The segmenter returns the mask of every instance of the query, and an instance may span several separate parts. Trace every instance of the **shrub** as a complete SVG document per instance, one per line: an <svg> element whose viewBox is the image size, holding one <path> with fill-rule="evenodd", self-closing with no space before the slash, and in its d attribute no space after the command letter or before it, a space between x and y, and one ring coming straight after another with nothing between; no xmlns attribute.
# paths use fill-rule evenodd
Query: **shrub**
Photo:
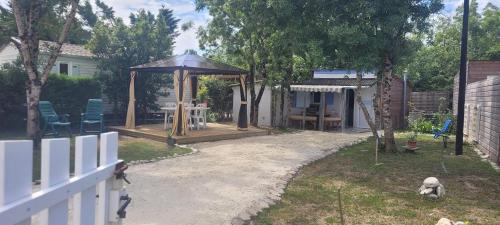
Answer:
<svg viewBox="0 0 500 225"><path fill-rule="evenodd" d="M437 113L434 115L436 119L437 123L435 127L438 129L441 129L444 124L445 120L450 119L452 120L452 124L449 130L450 135L451 134L455 134L456 132L456 121L457 123L456 117L449 111L445 113Z"/></svg>
<svg viewBox="0 0 500 225"><path fill-rule="evenodd" d="M0 130L12 129L25 127L26 109L26 102L25 81L26 75L20 66L12 64L5 64L0 72Z"/></svg>
<svg viewBox="0 0 500 225"><path fill-rule="evenodd" d="M66 75L57 75L51 74L47 82L42 91L41 100L46 100L51 102L58 113L63 114L70 114L70 121L75 122L80 121L80 115L85 109L88 99L93 98L99 98L101 95L101 90L100 83L95 79L91 77L69 77ZM20 64L5 64L0 71L0 130L4 130L25 127L26 110L26 100L25 83L26 75Z"/></svg>
<svg viewBox="0 0 500 225"><path fill-rule="evenodd" d="M432 133L433 129L434 126L432 121L428 119L425 118L422 114L418 113L413 113L413 114L409 116L408 121L409 127L411 131L419 133Z"/></svg>
<svg viewBox="0 0 500 225"><path fill-rule="evenodd" d="M202 90L206 88L206 94L208 97L208 105L213 113L217 114L218 120L224 119L224 114L232 111L232 90L229 82L212 78L208 78L200 79L202 88ZM201 94L205 92L199 92L198 96L199 98Z"/></svg>
<svg viewBox="0 0 500 225"><path fill-rule="evenodd" d="M50 101L53 105L56 111L60 114L69 114L71 122L76 122L80 120L80 115L85 109L88 99L101 97L101 87L99 82L95 79L91 77L70 77L66 75L54 75L50 75L46 85L43 89L41 99L42 100Z"/></svg>

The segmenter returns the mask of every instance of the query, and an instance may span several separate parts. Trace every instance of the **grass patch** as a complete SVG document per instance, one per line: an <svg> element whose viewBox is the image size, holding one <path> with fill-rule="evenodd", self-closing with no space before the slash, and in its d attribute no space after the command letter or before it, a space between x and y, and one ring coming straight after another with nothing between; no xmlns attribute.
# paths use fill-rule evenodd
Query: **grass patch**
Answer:
<svg viewBox="0 0 500 225"><path fill-rule="evenodd" d="M454 144L449 144L449 148L444 151L444 159L448 174L444 173L440 163L442 143L428 135L419 135L420 150L415 154L407 153L380 153L379 158L380 166L374 166L374 139L346 148L335 154L325 158L303 168L287 188L280 202L258 214L255 223L261 224L340 224L338 201L338 189L341 188L344 217L347 224L434 224L442 217L469 222L471 224L500 224L500 212L498 208L500 204L500 175L487 163L482 161L473 151L471 146L465 146L463 156L453 156ZM417 190L425 178L430 176L436 176L446 188L446 195L444 199L434 201L425 199L418 195ZM401 133L397 138L398 146L402 146L406 138Z"/></svg>
<svg viewBox="0 0 500 225"><path fill-rule="evenodd" d="M167 145L164 143L140 138L120 137L119 144L118 158L122 159L126 162L141 160L149 160L161 157L167 157L175 155L185 154L191 152L192 150L188 148L177 147L169 148L167 150ZM41 173L41 153L40 149L33 150L33 181L40 179ZM0 140L19 140L26 139L24 133L12 132L1 132ZM74 149L75 139L73 136L70 140L70 172L74 173ZM99 159L99 152L98 157Z"/></svg>
<svg viewBox="0 0 500 225"><path fill-rule="evenodd" d="M167 148L165 143L142 139L126 138L129 140L120 140L119 152L118 157L126 162L138 160L148 160L160 157L167 157L175 155L185 154L193 151L189 148L175 147L168 149Z"/></svg>

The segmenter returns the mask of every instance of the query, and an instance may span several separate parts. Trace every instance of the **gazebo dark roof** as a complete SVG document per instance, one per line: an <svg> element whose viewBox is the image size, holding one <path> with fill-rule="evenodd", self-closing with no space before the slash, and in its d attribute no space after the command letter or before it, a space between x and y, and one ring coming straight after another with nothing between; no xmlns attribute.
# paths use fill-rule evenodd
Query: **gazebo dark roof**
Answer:
<svg viewBox="0 0 500 225"><path fill-rule="evenodd" d="M239 68L226 64L220 63L210 59L196 55L192 54L183 54L185 55L180 55L168 57L168 58L148 63L132 67L130 67L131 70L141 72L141 71L148 72L159 72L163 73L168 72L174 72L175 70L182 69L189 70L191 75L236 75L245 74L248 72Z"/></svg>

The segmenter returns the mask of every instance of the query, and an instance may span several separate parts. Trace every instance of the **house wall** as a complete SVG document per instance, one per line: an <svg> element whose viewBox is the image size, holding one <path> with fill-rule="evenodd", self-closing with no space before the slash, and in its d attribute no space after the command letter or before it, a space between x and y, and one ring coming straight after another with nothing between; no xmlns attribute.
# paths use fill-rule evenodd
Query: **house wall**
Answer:
<svg viewBox="0 0 500 225"><path fill-rule="evenodd" d="M10 43L1 48L0 51L0 66L6 63L10 63L15 61L18 58L19 54L18 50L17 49L14 44Z"/></svg>
<svg viewBox="0 0 500 225"><path fill-rule="evenodd" d="M51 73L59 73L59 67L60 63L67 63L69 67L68 66L68 70L70 76L93 76L97 71L97 62L91 58L85 57L64 55L60 55L57 59L52 69L51 68ZM7 63L11 63L15 61L20 55L17 49L14 44L10 43L0 49L0 65ZM47 59L48 55L40 52L40 60Z"/></svg>
<svg viewBox="0 0 500 225"><path fill-rule="evenodd" d="M93 76L96 74L97 70L97 62L91 58L82 57L74 56L65 56L63 55L58 57L51 71L51 73L59 73L59 65L62 63L67 63L69 67L68 69L69 74L67 75L72 76Z"/></svg>
<svg viewBox="0 0 500 225"><path fill-rule="evenodd" d="M484 153L489 155L489 159L500 164L500 156L499 152L500 146L500 82L500 76L490 76L487 79L471 83L467 85L467 89L465 103L464 128L464 133L468 141L475 142L477 143L477 148Z"/></svg>
<svg viewBox="0 0 500 225"><path fill-rule="evenodd" d="M271 111L272 111L271 105L272 99L272 92L271 87L267 86L266 85L263 95L259 104L259 112L258 125L263 126L270 127L272 124L272 115ZM240 105L241 105L240 86L233 86L233 123L238 121ZM250 94L250 90L248 88L247 92L248 100L248 111L247 115L248 117L248 121L250 121L250 116L251 102L249 99ZM255 87L256 90L259 90L261 86L260 84L256 84Z"/></svg>
<svg viewBox="0 0 500 225"><path fill-rule="evenodd" d="M369 113L373 121L373 119L375 115L373 105L373 100L376 90L376 88L377 87L373 86L369 88L362 88L361 93L362 101L366 107ZM369 128L368 122L367 122L359 104L355 101L354 108L354 127L357 128Z"/></svg>

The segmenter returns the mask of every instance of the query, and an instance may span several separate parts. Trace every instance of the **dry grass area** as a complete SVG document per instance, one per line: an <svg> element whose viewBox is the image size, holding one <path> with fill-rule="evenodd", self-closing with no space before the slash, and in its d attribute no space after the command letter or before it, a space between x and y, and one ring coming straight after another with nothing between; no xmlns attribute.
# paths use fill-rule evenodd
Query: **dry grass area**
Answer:
<svg viewBox="0 0 500 225"><path fill-rule="evenodd" d="M500 174L492 169L490 165L479 158L469 145L464 148L465 154L457 157L453 155L454 145L450 144L444 155L444 160L448 173L444 173L440 163L442 143L429 136L420 135L419 140L420 150L416 153L382 153L379 158L382 165L374 166L374 140L370 139L366 142L347 148L303 168L294 180L289 183L281 202L259 213L254 222L258 224L340 224L340 214L338 196L338 189L341 188L342 208L346 224L435 224L442 216L454 220L465 221L469 224L500 224ZM430 176L436 176L446 188L446 195L444 199L436 200L425 199L418 195L417 190L425 178ZM399 135L397 140L399 145L403 145L404 137Z"/></svg>

